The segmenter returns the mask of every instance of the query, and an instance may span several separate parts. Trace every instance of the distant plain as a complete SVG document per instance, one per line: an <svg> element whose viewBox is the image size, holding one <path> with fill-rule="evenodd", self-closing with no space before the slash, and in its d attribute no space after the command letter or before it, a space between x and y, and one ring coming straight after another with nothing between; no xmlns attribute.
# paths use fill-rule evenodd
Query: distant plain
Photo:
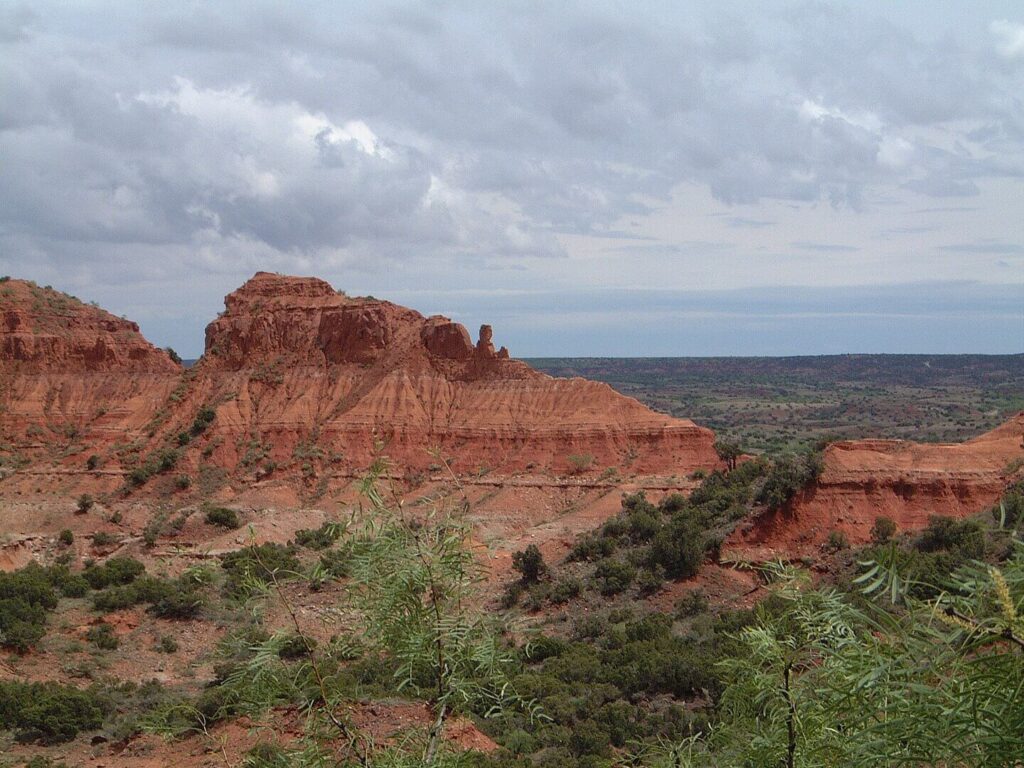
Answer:
<svg viewBox="0 0 1024 768"><path fill-rule="evenodd" d="M533 367L557 377L579 376L604 382L658 410L713 428L721 437L739 441L747 451L787 452L807 448L822 440L875 437L934 442L963 441L995 427L1024 408L1024 354L1010 355L851 355L779 357L578 358L543 358L527 360Z"/></svg>

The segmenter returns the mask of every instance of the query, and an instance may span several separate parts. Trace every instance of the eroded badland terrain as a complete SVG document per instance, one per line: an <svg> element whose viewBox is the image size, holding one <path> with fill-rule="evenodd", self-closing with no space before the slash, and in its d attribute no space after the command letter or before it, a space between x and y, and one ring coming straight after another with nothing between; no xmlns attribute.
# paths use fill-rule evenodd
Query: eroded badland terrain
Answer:
<svg viewBox="0 0 1024 768"><path fill-rule="evenodd" d="M802 447L830 431L821 418L804 431L798 409L781 411L788 437L766 437L737 416L723 436L678 414L670 416L593 379L552 377L511 356L483 325L475 341L459 323L372 298L347 297L322 280L260 273L225 298L225 310L207 326L203 358L189 368L143 338L135 324L48 288L15 279L0 282L0 636L0 751L11 766L33 758L84 766L277 765L274 750L297 740L305 728L299 692L283 686L258 708L240 688L257 653L275 648L275 664L297 681L318 653L328 665L354 727L384 744L446 720L445 748L477 754L481 765L606 765L636 739L652 741L698 732L711 719L721 684L714 670L765 591L755 565L772 561L803 562L822 580L852 579L859 550L892 539L911 549L924 537L970 528L996 548L1024 476L1024 414L1012 411L1024 396L1020 359L1010 357L989 380L971 383L981 394L968 405L994 422L960 442L914 442L901 429L789 456L763 448ZM465 522L474 559L485 568L469 603L503 620L516 687L548 714L535 722L521 716L494 723L472 696L440 717L418 684L396 685L395 654L373 652L346 594L361 565L347 533L382 513L410 519L409 531L427 530L438 515ZM659 405L667 402L635 379L621 388ZM984 400L985 389L999 389L1001 410ZM550 366L561 374L577 370L564 361ZM840 396L835 414L853 412Z"/></svg>

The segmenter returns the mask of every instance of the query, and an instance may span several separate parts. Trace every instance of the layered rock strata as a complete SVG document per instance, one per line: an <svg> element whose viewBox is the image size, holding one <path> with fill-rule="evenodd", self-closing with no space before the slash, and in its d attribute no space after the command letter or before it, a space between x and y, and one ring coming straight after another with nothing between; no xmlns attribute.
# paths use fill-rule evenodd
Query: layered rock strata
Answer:
<svg viewBox="0 0 1024 768"><path fill-rule="evenodd" d="M627 467L636 472L686 472L718 464L712 431L657 413L603 384L579 379L555 380L512 358L504 347L495 350L490 326L482 326L475 345L464 327L442 316L425 317L414 310L376 299L346 297L321 280L260 273L226 298L226 311L206 328L206 352L192 374L185 401L196 409L203 403L216 405L217 417L206 440L220 439L213 457L227 466L244 461L255 441L258 454L278 466L305 452L340 467L364 467L381 454L405 468L426 469L445 459L459 472L547 470L562 472Z"/></svg>
<svg viewBox="0 0 1024 768"><path fill-rule="evenodd" d="M163 405L180 378L182 369L166 352L153 346L142 336L137 325L65 294L21 280L9 279L0 283L0 440L4 445L5 462L10 466L58 451L77 453L90 449L99 450L115 441L136 439L144 426Z"/></svg>
<svg viewBox="0 0 1024 768"><path fill-rule="evenodd" d="M842 533L852 545L867 543L876 517L891 517L900 532L924 529L931 514L964 517L983 511L995 503L1009 484L1024 475L1024 412L990 432L960 444L926 444L895 440L866 440L835 442L824 453L824 468L819 480L780 511L765 513L734 533L723 548L723 558L765 561L778 557L791 558L816 554L834 530Z"/></svg>

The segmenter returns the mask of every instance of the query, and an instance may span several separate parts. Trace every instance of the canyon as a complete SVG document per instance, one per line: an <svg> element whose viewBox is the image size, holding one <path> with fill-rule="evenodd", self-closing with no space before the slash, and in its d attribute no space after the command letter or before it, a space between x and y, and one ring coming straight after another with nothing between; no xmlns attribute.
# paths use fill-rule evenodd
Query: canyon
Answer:
<svg viewBox="0 0 1024 768"><path fill-rule="evenodd" d="M616 513L620 494L644 490L653 497L692 490L703 473L722 467L712 430L653 410L599 382L543 375L495 344L491 326L482 326L475 344L465 327L443 316L430 316L380 299L347 296L320 279L259 272L225 299L225 310L207 326L203 357L187 369L142 337L136 324L57 291L13 278L0 283L0 499L7 501L7 533L21 537L52 536L61 528L93 525L70 515L74 497L85 492L128 510L125 518L143 520L148 499L182 507L205 498L274 511L266 536L284 537L291 531L279 509L300 521L309 509L339 510L357 500L360 479L374 466L402 498L464 502L481 539L506 553L535 542L550 556L562 555L573 539ZM987 508L1020 473L1024 416L1018 415L996 430L961 444L926 444L889 440L840 441L826 447L821 476L778 511L763 512L743 522L722 546L724 560L759 560L813 556L835 530L855 544L865 542L876 517L892 517L899 530L918 530L932 513L964 517ZM30 557L24 537L5 548L10 568Z"/></svg>

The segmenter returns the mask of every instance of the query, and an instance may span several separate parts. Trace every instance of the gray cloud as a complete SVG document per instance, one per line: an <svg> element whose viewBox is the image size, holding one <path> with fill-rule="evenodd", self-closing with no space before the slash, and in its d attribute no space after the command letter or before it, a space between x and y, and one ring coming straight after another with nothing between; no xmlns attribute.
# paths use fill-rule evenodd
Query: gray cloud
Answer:
<svg viewBox="0 0 1024 768"><path fill-rule="evenodd" d="M145 5L34 3L0 8L0 266L13 273L29 263L42 274L66 275L80 285L154 282L180 269L236 281L258 267L302 271L396 272L416 263L436 264L442 283L465 286L474 273L566 260L568 237L629 240L602 253L620 255L619 275L630 276L630 255L642 252L690 258L728 246L706 231L671 238L648 229L671 210L682 228L708 211L675 210L674 196L683 188L706 191L718 207L745 206L719 220L737 236L774 235L807 254L854 253L859 247L807 240L760 206L778 200L801 209L869 210L882 196L977 197L986 183L1019 182L1024 174L1024 70L1017 65L1015 20L981 24L977 34L926 36L868 6L775 2L749 6L739 1L685 13L668 5L645 15L589 3L376 5L246 3Z"/></svg>
<svg viewBox="0 0 1024 768"><path fill-rule="evenodd" d="M843 244L823 243L803 241L795 241L790 244L793 248L821 253L849 253L861 250L857 247Z"/></svg>
<svg viewBox="0 0 1024 768"><path fill-rule="evenodd" d="M732 228L763 229L775 226L776 222L768 220L756 219L746 217L732 216L726 219L728 226Z"/></svg>
<svg viewBox="0 0 1024 768"><path fill-rule="evenodd" d="M979 254L997 254L1001 255L1024 254L1024 245L1013 243L1009 243L986 241L980 241L978 242L962 243L939 246L937 250L956 253Z"/></svg>

